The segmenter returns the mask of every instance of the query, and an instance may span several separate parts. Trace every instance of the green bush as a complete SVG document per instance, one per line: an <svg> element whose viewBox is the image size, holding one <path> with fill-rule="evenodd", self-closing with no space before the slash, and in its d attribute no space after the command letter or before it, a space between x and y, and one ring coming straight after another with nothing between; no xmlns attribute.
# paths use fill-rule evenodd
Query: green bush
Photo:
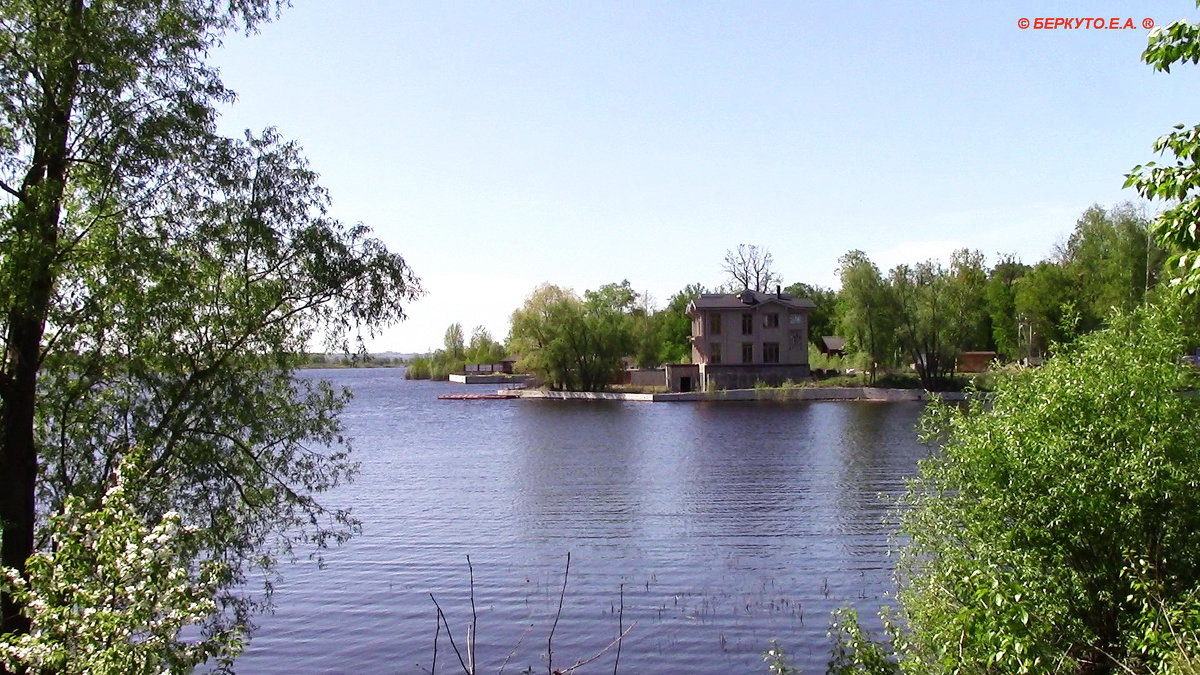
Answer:
<svg viewBox="0 0 1200 675"><path fill-rule="evenodd" d="M1081 338L1041 368L1021 370L996 381L990 402L974 401L967 409L935 404L924 421L927 437L941 442L941 452L921 464L920 477L911 483L902 517L902 532L910 538L899 568L904 628L894 638L905 672L1188 672L1194 665L1200 614L1200 400L1193 395L1197 373L1178 359L1186 348L1183 317L1174 304L1113 319L1109 328Z"/></svg>
<svg viewBox="0 0 1200 675"><path fill-rule="evenodd" d="M11 568L0 568L0 585L22 603L23 611L33 624L30 633L0 635L0 664L7 672L56 673L62 675L102 673L191 673L194 667L211 659L227 667L243 648L245 636L238 629L204 632L198 627L219 611L217 595L229 576L226 566L202 558L195 528L187 526L179 513L170 510L148 524L138 512L130 496L142 488L144 457L135 451L121 464L120 482L108 489L98 507L76 497L67 498L62 513L49 517L47 546L27 560L27 578Z"/></svg>

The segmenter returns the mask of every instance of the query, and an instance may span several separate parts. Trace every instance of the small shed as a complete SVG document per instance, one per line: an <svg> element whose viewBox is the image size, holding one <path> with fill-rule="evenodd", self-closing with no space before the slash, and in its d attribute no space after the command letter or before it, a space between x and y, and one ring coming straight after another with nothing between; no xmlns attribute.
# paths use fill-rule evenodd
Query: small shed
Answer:
<svg viewBox="0 0 1200 675"><path fill-rule="evenodd" d="M688 392L701 390L700 374L698 364L669 363L664 366L666 377L666 383L668 391L675 392Z"/></svg>
<svg viewBox="0 0 1200 675"><path fill-rule="evenodd" d="M997 352L992 351L966 351L959 354L956 364L956 371L960 373L980 373L986 371L992 362L998 358Z"/></svg>
<svg viewBox="0 0 1200 675"><path fill-rule="evenodd" d="M821 353L830 356L844 356L846 342L846 338L835 336L823 336L817 342L817 347Z"/></svg>

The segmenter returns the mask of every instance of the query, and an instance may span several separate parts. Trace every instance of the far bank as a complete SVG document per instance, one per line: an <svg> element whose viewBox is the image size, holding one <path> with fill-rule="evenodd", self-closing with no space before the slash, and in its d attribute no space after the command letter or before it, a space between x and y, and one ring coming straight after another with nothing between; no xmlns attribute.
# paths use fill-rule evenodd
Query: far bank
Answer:
<svg viewBox="0 0 1200 675"><path fill-rule="evenodd" d="M893 389L869 387L807 387L763 388L733 389L710 392L679 392L645 393L552 391L528 389L521 390L503 389L499 393L523 398L561 400L610 400L656 402L716 401L844 401L899 402L926 401L934 397L949 401L961 401L966 399L966 392L935 393L917 389Z"/></svg>

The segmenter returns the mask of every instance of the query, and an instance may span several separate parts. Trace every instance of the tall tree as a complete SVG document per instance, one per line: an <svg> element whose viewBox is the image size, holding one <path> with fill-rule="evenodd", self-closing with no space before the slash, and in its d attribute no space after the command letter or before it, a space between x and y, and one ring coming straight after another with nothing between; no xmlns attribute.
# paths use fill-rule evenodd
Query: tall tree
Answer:
<svg viewBox="0 0 1200 675"><path fill-rule="evenodd" d="M914 365L924 387L929 390L940 390L948 381L953 372L958 351L955 342L959 330L957 326L960 317L954 315L955 308L950 297L950 280L942 266L932 260L912 266L899 265L890 272L891 291L894 298L897 321L897 336L899 344Z"/></svg>
<svg viewBox="0 0 1200 675"><path fill-rule="evenodd" d="M771 270L773 259L769 250L753 245L739 244L736 250L727 250L722 268L730 278L736 290L748 289L759 292L768 292L781 282L780 277Z"/></svg>
<svg viewBox="0 0 1200 675"><path fill-rule="evenodd" d="M1061 263L1074 286L1081 316L1082 328L1087 331L1096 330L1113 311L1130 311L1143 302L1148 291L1157 283L1164 254L1151 240L1148 222L1132 204L1126 203L1109 210L1094 205L1086 210L1078 220L1075 229L1060 253Z"/></svg>
<svg viewBox="0 0 1200 675"><path fill-rule="evenodd" d="M474 327L470 341L466 349L466 359L468 363L485 364L496 364L506 357L504 346L492 338L491 334L483 325Z"/></svg>
<svg viewBox="0 0 1200 675"><path fill-rule="evenodd" d="M839 258L839 271L842 287L839 297L838 317L840 329L856 350L865 353L869 361L869 380L874 384L879 366L890 366L894 361L896 352L895 331L896 322L895 301L890 289L877 268L862 251L853 250Z"/></svg>
<svg viewBox="0 0 1200 675"><path fill-rule="evenodd" d="M1005 358L1012 359L1019 357L1020 336L1016 304L1016 281L1030 269L1027 265L1021 264L1013 255L1002 256L989 274L985 290L985 294L992 331L992 338L997 352Z"/></svg>
<svg viewBox="0 0 1200 675"><path fill-rule="evenodd" d="M222 3L132 0L118 4L72 0L2 0L0 29L0 188L8 198L0 217L0 324L4 352L0 370L0 563L21 573L35 546L38 515L55 512L73 494L97 505L123 456L135 447L147 457L147 489L131 496L150 522L171 509L202 531L198 552L227 564L226 589L239 586L248 569L301 540L323 544L341 539L355 526L348 513L326 511L313 496L345 478L353 467L343 451L323 449L341 435L336 413L346 399L328 386L293 377L294 355L304 353L311 337L347 349L361 325L399 319L420 287L403 259L389 252L361 226L345 227L325 216L326 197L296 147L272 132L238 141L214 136L215 105L233 98L202 58L227 29L250 29L270 17L276 6L267 0ZM11 593L0 596L0 634L28 631L29 623ZM246 623L246 604L229 594L229 621Z"/></svg>
<svg viewBox="0 0 1200 675"><path fill-rule="evenodd" d="M634 346L629 312L635 307L636 295L625 282L621 284L610 284L586 293L583 300L571 292L549 284L537 287L521 308L513 312L510 345L520 356L519 369L539 375L552 389L593 391L607 389L621 366L621 358L629 354Z"/></svg>
<svg viewBox="0 0 1200 675"><path fill-rule="evenodd" d="M800 298L807 298L813 301L815 306L808 316L809 340L815 344L822 336L831 336L836 335L838 299L838 293L822 286L803 283L794 283L785 288L785 292Z"/></svg>
<svg viewBox="0 0 1200 675"><path fill-rule="evenodd" d="M1067 342L1078 330L1078 315L1075 302L1075 295L1066 273L1061 266L1049 261L1041 261L1017 280L1014 301L1022 348L1023 356L1041 356L1047 353L1053 344Z"/></svg>
<svg viewBox="0 0 1200 675"><path fill-rule="evenodd" d="M444 336L444 347L449 358L455 361L459 361L465 359L466 348L464 332L461 323L456 322L450 325L447 329Z"/></svg>
<svg viewBox="0 0 1200 675"><path fill-rule="evenodd" d="M946 298L950 315L955 319L948 323L950 343L956 352L975 350L989 350L993 346L991 318L988 312L986 294L987 276L983 253L960 248L951 254L950 266L947 272Z"/></svg>
<svg viewBox="0 0 1200 675"><path fill-rule="evenodd" d="M689 303L707 291L703 285L696 283L686 286L670 298L666 308L660 311L658 327L662 362L691 362L691 349L692 319L685 313Z"/></svg>

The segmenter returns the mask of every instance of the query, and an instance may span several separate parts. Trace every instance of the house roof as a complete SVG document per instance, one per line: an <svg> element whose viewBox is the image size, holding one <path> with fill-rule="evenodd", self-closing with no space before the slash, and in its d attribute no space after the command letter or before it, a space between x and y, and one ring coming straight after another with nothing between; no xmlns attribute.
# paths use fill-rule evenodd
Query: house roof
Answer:
<svg viewBox="0 0 1200 675"><path fill-rule="evenodd" d="M695 299L689 305L689 310L742 309L773 303L791 309L815 309L815 304L809 298L802 298L786 293L767 293L745 290L736 294L706 293Z"/></svg>
<svg viewBox="0 0 1200 675"><path fill-rule="evenodd" d="M821 341L825 352L843 351L846 343L846 338L835 336L822 336Z"/></svg>

